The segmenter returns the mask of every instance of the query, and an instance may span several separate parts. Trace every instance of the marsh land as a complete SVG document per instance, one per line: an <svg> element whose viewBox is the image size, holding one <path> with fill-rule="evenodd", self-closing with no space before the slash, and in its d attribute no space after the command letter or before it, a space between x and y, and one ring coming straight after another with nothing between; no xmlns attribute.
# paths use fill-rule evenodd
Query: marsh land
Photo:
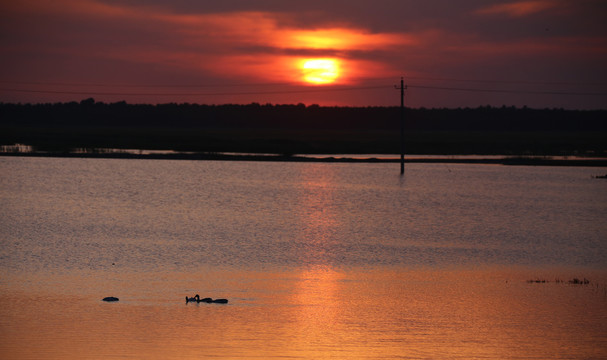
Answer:
<svg viewBox="0 0 607 360"><path fill-rule="evenodd" d="M151 105L96 102L93 98L79 102L44 104L16 104L0 103L0 145L28 144L36 151L58 154L74 153L74 149L88 149L100 156L94 149L169 149L178 152L193 152L207 158L223 153L276 154L288 159L297 154L400 154L400 139L401 115L399 107L326 107L315 105L274 105L270 104L226 105L166 104ZM607 111L588 111L502 107L481 107L450 109L419 109L405 108L403 116L406 154L464 155L469 154L523 156L574 156L605 157L607 153Z"/></svg>

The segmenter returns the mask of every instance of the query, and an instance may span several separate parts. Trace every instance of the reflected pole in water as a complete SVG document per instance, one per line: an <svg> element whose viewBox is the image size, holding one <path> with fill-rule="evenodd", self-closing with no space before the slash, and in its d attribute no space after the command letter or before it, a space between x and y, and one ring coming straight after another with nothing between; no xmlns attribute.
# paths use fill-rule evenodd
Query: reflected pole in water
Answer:
<svg viewBox="0 0 607 360"><path fill-rule="evenodd" d="M401 77L400 83L400 87L395 86L396 89L400 89L401 101L400 109L401 129L401 147L400 168L400 174L403 175L404 173L404 147L405 149L404 142L404 91L407 87L404 84L404 77Z"/></svg>

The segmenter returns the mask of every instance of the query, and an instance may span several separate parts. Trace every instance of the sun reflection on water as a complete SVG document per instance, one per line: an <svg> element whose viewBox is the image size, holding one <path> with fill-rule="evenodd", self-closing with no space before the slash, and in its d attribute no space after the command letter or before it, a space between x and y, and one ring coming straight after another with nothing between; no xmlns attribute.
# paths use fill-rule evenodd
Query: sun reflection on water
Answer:
<svg viewBox="0 0 607 360"><path fill-rule="evenodd" d="M302 167L301 178L302 184L299 196L299 215L302 228L299 236L302 243L303 252L300 256L304 263L317 265L330 266L330 259L336 254L329 254L332 243L336 241L336 235L341 225L338 216L338 206L335 202L335 188L332 183L333 175L333 169L319 164Z"/></svg>

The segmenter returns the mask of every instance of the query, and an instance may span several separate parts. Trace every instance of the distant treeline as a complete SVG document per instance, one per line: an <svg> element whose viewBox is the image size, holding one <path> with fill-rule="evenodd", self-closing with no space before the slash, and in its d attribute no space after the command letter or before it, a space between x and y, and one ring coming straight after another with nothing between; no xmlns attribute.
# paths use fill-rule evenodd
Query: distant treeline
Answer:
<svg viewBox="0 0 607 360"><path fill-rule="evenodd" d="M43 104L18 104L0 103L0 144L24 143L42 149L64 151L75 148L96 148L100 147L156 149L172 149L184 151L223 152L229 151L248 152L267 152L285 154L308 153L398 153L400 149L400 107L329 107L314 105L282 105L262 104L234 105L165 104L151 105L95 102L93 98L78 102ZM586 154L603 155L607 149L607 111L580 111L557 109L538 109L488 106L475 108L441 109L405 109L404 114L407 152L434 154Z"/></svg>

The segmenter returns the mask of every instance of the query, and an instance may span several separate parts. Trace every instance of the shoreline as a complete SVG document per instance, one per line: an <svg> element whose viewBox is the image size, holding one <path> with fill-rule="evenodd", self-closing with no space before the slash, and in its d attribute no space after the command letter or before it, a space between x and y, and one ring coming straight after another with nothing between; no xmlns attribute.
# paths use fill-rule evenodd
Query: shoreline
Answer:
<svg viewBox="0 0 607 360"><path fill-rule="evenodd" d="M0 156L7 157L35 157L121 159L179 160L222 161L262 161L285 162L308 162L331 163L399 163L400 159L394 154L395 158L358 157L345 157L339 154L314 156L314 154L298 155L246 154L202 153L162 153L142 154L119 152L97 153L44 152L0 152ZM463 158L456 155L446 155L429 158L416 155L405 156L405 163L432 163L514 165L529 166L574 166L597 167L607 167L607 158L587 158L579 159L573 158L555 159L548 156L509 156L497 157L489 154L485 159L482 155L476 155L472 158Z"/></svg>

